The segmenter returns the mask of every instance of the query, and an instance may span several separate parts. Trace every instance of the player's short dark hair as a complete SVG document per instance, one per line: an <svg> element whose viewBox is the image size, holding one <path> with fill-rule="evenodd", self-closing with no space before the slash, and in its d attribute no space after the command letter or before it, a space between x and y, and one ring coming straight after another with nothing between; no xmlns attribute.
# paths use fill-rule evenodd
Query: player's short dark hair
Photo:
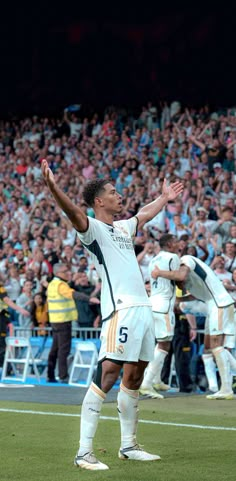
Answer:
<svg viewBox="0 0 236 481"><path fill-rule="evenodd" d="M160 248L162 248L166 247L169 243L170 242L174 240L175 238L176 237L172 234L165 234L160 237L159 242Z"/></svg>
<svg viewBox="0 0 236 481"><path fill-rule="evenodd" d="M101 179L97 179L95 180L89 181L85 186L83 193L83 198L87 205L93 208L95 200L95 197L99 196L104 189L105 185L112 182L109 180Z"/></svg>

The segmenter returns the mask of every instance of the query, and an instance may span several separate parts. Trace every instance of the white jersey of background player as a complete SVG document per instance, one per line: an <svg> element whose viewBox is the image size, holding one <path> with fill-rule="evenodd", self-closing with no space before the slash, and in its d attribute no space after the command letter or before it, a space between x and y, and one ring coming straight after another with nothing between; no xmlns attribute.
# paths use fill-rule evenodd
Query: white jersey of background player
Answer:
<svg viewBox="0 0 236 481"><path fill-rule="evenodd" d="M181 264L180 269L174 272L163 271L156 268L154 277L163 277L184 283L185 289L190 293L189 300L193 297L206 303L207 311L207 329L204 340L205 350L210 356L212 352L219 370L221 381L221 389L213 395L208 396L209 399L232 399L233 395L231 384L231 379L228 361L233 363L234 359L230 353L224 349L224 339L225 335L232 336L232 340L235 333L234 318L234 309L233 300L221 282L210 268L200 260L194 256L186 255L181 258Z"/></svg>
<svg viewBox="0 0 236 481"><path fill-rule="evenodd" d="M152 273L156 265L160 269L171 271L179 269L180 265L180 260L178 255L173 251L177 250L178 243L176 237L171 234L166 234L160 237L159 243L161 250L149 264L149 268L151 291L151 298L154 321L155 332L155 336L158 342L154 352L154 359L149 364L146 370L143 382L140 389L140 393L144 395L152 395L154 390L166 390L170 387L161 382L161 373L165 358L169 351L170 347L170 343L174 334L175 320L174 307L176 295L176 287L174 281L163 278L153 279Z"/></svg>
<svg viewBox="0 0 236 481"><path fill-rule="evenodd" d="M151 279L151 297L152 308L154 312L162 313L164 314L168 313L173 306L175 301L175 283L167 279L160 278L156 281ZM167 270L177 270L180 266L180 257L176 254L161 250L157 256L150 262L149 267L149 277L151 278L151 273L155 267L156 263L160 269Z"/></svg>
<svg viewBox="0 0 236 481"><path fill-rule="evenodd" d="M187 266L190 270L189 274L185 281L185 287L194 297L207 303L210 302L214 302L217 307L226 307L232 305L234 302L232 298L228 292L227 292L222 283L219 279L215 274L212 269L199 259L189 255L184 255L180 260L183 265Z"/></svg>

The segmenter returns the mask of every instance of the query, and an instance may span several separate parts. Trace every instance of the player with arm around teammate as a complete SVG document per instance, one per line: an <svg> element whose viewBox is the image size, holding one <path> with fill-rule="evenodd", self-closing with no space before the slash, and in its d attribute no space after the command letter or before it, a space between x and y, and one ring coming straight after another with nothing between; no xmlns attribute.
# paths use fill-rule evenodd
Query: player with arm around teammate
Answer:
<svg viewBox="0 0 236 481"><path fill-rule="evenodd" d="M226 339L229 348L235 341L234 306L233 300L210 267L205 264L199 259L193 256L186 255L181 258L181 267L176 271L169 272L169 271L160 270L156 267L153 273L154 278L162 277L173 280L177 282L183 282L186 289L190 294L188 297L189 300L197 299L204 302L207 316L206 320L204 342L205 352L213 355L218 368L221 382L221 387L219 391L206 397L209 399L233 399L233 393L231 384L230 365L233 366L235 360L229 351L224 348ZM187 296L184 300L187 301Z"/></svg>
<svg viewBox="0 0 236 481"><path fill-rule="evenodd" d="M142 461L153 461L161 458L157 455L153 455L146 452L138 445L136 437L138 413L138 397L144 371L153 354L155 339L151 306L145 288L133 247L133 241L138 225L142 226L162 209L170 199L175 199L182 191L183 187L181 183L177 182L169 186L164 182L161 196L141 209L138 214L130 219L121 221L114 221L114 216L122 214L122 198L111 183L107 180L100 179L91 181L86 185L83 194L85 202L94 209L95 219L87 216L79 206L73 204L63 191L56 184L53 174L49 168L47 162L42 160L42 172L45 180L55 200L68 217L77 231L82 244L89 252L98 274L102 281L101 300L102 326L98 368L96 378L89 388L84 399L82 407L80 430L80 446L75 459L75 464L82 468L90 470L102 470L109 469L107 465L98 461L93 452L93 441L96 431L101 409L107 393L113 386L123 367L123 376L118 397L118 408L121 430L121 445L118 455L120 459L128 459Z"/></svg>
<svg viewBox="0 0 236 481"><path fill-rule="evenodd" d="M178 245L177 238L171 234L163 234L159 241L160 251L156 257L150 262L149 267L151 290L151 300L154 319L155 335L157 342L154 352L154 359L149 363L144 375L144 379L140 388L140 394L149 396L155 398L164 396L157 395L157 390L166 391L171 387L161 382L161 373L165 358L170 350L170 345L174 335L175 319L174 309L176 294L175 282L161 277L153 279L152 273L156 265L159 269L171 271L179 269L180 265L180 260L178 255L176 254Z"/></svg>

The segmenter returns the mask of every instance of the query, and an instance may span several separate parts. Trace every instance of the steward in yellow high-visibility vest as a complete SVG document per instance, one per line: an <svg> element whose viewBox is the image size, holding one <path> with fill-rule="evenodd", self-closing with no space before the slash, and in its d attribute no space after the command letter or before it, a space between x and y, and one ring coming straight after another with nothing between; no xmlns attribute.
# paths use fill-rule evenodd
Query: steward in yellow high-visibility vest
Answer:
<svg viewBox="0 0 236 481"><path fill-rule="evenodd" d="M53 273L55 277L53 279L49 284L47 290L47 296L49 320L52 330L53 343L48 358L48 382L56 382L55 375L55 369L57 360L58 358L58 363L59 377L61 382L68 382L68 371L67 360L71 347L71 341L72 321L76 321L78 318L78 313L74 299L81 299L89 301L90 297L71 288L68 283L69 279L69 271L66 265L62 263L58 263L53 266Z"/></svg>
<svg viewBox="0 0 236 481"><path fill-rule="evenodd" d="M68 283L58 277L54 277L54 279L49 283L47 291L48 310L50 323L60 323L73 321L78 319L78 314L73 296L74 290L69 287Z"/></svg>

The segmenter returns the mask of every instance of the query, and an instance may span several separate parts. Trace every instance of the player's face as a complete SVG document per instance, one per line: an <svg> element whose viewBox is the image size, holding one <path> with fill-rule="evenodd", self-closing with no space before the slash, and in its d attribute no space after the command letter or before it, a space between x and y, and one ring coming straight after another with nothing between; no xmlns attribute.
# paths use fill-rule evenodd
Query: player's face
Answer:
<svg viewBox="0 0 236 481"><path fill-rule="evenodd" d="M172 237L174 238L171 241L171 252L176 253L178 252L178 239L176 237Z"/></svg>
<svg viewBox="0 0 236 481"><path fill-rule="evenodd" d="M108 212L112 214L117 214L121 212L122 210L122 197L116 190L112 184L106 184L102 193L99 197L99 202L101 207L102 207Z"/></svg>

